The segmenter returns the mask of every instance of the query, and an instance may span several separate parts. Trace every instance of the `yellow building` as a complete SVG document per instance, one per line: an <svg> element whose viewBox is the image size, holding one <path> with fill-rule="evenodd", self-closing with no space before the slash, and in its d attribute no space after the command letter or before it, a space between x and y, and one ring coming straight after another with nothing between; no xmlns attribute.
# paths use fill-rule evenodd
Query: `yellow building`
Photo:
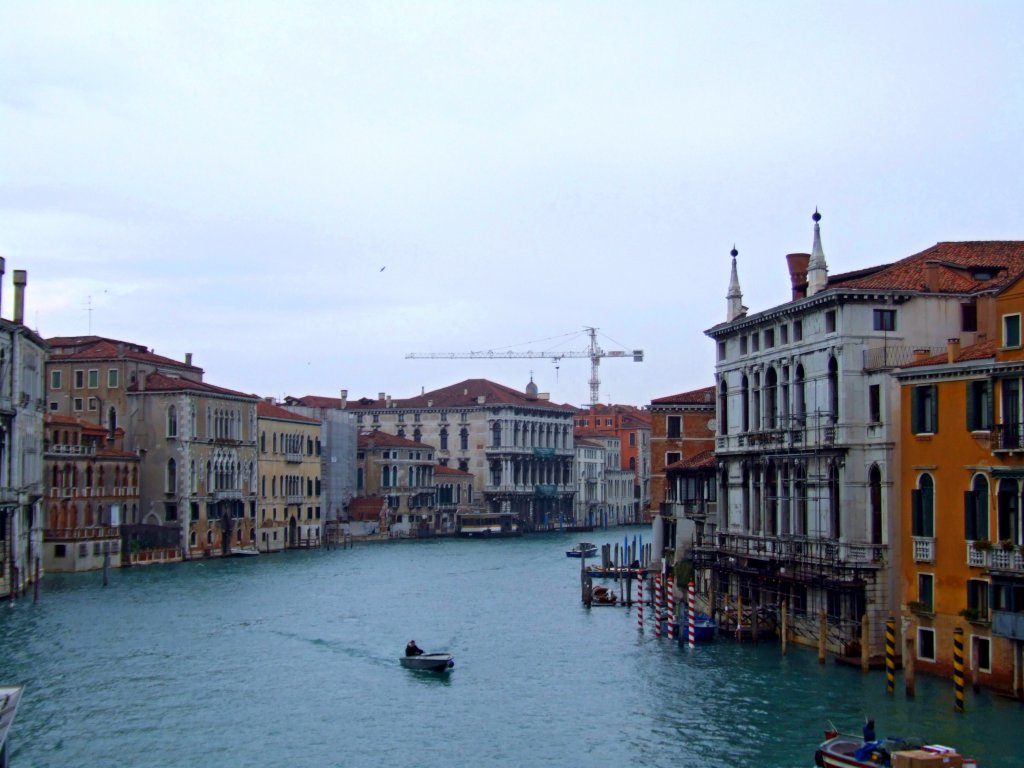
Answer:
<svg viewBox="0 0 1024 768"><path fill-rule="evenodd" d="M321 425L319 421L289 411L265 399L257 405L257 429L259 436L259 511L257 544L261 552L279 551L286 548L320 546L322 538L321 503Z"/></svg>
<svg viewBox="0 0 1024 768"><path fill-rule="evenodd" d="M964 304L965 337L974 341L962 347L960 338L950 339L945 355L922 356L896 373L901 386L901 479L902 601L907 630L918 668L944 675L952 674L955 629L963 629L964 665L979 683L1019 696L1024 695L1024 535L1021 498L1024 481L1024 355L1021 344L1021 317L1024 312L1024 265L1019 258L1002 267L982 266L993 278L987 292Z"/></svg>

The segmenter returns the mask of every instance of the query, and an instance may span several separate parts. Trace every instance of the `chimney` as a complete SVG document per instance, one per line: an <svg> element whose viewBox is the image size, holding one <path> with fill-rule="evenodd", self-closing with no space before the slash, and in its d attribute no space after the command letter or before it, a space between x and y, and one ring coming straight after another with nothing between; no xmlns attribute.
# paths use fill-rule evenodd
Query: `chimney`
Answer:
<svg viewBox="0 0 1024 768"><path fill-rule="evenodd" d="M5 272L5 259L2 257L0 257L0 285L2 285L2 278Z"/></svg>
<svg viewBox="0 0 1024 768"><path fill-rule="evenodd" d="M385 400L385 394L384 392L380 392L378 393L378 397L377 399L382 401Z"/></svg>
<svg viewBox="0 0 1024 768"><path fill-rule="evenodd" d="M925 359L931 356L931 351L927 348L915 348L912 353L912 360L915 362Z"/></svg>
<svg viewBox="0 0 1024 768"><path fill-rule="evenodd" d="M811 255L806 253L790 253L786 257L792 288L792 300L798 300L806 297L807 293L807 270Z"/></svg>
<svg viewBox="0 0 1024 768"><path fill-rule="evenodd" d="M145 373L141 373L137 380L137 391L141 392L145 391L146 385L146 380L149 375Z"/></svg>
<svg viewBox="0 0 1024 768"><path fill-rule="evenodd" d="M427 407L430 408L433 406L433 401L432 399L428 399L427 402Z"/></svg>
<svg viewBox="0 0 1024 768"><path fill-rule="evenodd" d="M949 338L947 341L947 363L951 364L955 362L960 353L960 339L958 338Z"/></svg>
<svg viewBox="0 0 1024 768"><path fill-rule="evenodd" d="M188 351L185 355L185 359L184 361L186 366L191 366L192 364L192 353Z"/></svg>
<svg viewBox="0 0 1024 768"><path fill-rule="evenodd" d="M344 410L347 406L347 402L348 390L346 389L340 389L340 408Z"/></svg>
<svg viewBox="0 0 1024 768"><path fill-rule="evenodd" d="M934 293L939 292L939 272L940 266L939 262L930 260L925 262L924 267L924 286L926 291Z"/></svg>
<svg viewBox="0 0 1024 768"><path fill-rule="evenodd" d="M16 324L24 324L24 293L27 282L27 272L24 270L15 270L13 273L13 281L15 293L14 298L14 311L13 322Z"/></svg>
<svg viewBox="0 0 1024 768"><path fill-rule="evenodd" d="M480 395L478 396L477 397L477 403L483 405L486 401L486 396L484 395Z"/></svg>
<svg viewBox="0 0 1024 768"><path fill-rule="evenodd" d="M386 395L386 407L391 409L392 405L392 399L390 395Z"/></svg>

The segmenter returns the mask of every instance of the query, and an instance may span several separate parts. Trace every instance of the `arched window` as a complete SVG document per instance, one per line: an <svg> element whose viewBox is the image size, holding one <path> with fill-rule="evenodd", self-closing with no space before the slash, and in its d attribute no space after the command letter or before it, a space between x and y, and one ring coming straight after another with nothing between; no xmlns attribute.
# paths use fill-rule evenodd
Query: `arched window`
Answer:
<svg viewBox="0 0 1024 768"><path fill-rule="evenodd" d="M765 386L763 391L765 424L768 429L775 429L778 427L777 408L777 374L774 368L769 368L765 380Z"/></svg>
<svg viewBox="0 0 1024 768"><path fill-rule="evenodd" d="M266 451L266 435L265 431L262 431L260 437L260 451L265 454Z"/></svg>
<svg viewBox="0 0 1024 768"><path fill-rule="evenodd" d="M835 462L830 462L828 472L830 516L830 537L837 539L842 536L842 527L840 489L839 468Z"/></svg>
<svg viewBox="0 0 1024 768"><path fill-rule="evenodd" d="M750 396L749 387L749 382L747 377L744 373L741 380L741 431L746 432L750 430L749 411L749 400Z"/></svg>
<svg viewBox="0 0 1024 768"><path fill-rule="evenodd" d="M869 472L870 540L871 544L883 544L882 496L881 473L877 465L873 465Z"/></svg>
<svg viewBox="0 0 1024 768"><path fill-rule="evenodd" d="M501 426L500 422L495 422L492 426L492 447L501 447Z"/></svg>
<svg viewBox="0 0 1024 768"><path fill-rule="evenodd" d="M176 463L173 458L168 460L166 468L165 488L165 492L171 494L176 493Z"/></svg>
<svg viewBox="0 0 1024 768"><path fill-rule="evenodd" d="M462 428L460 431L460 450L468 450L468 443L469 433L467 428Z"/></svg>
<svg viewBox="0 0 1024 768"><path fill-rule="evenodd" d="M976 474L972 482L971 490L965 494L965 538L970 541L989 540L989 483L987 477L982 474Z"/></svg>
<svg viewBox="0 0 1024 768"><path fill-rule="evenodd" d="M177 420L176 409L174 405L170 405L167 409L166 436L172 438L177 436Z"/></svg>
<svg viewBox="0 0 1024 768"><path fill-rule="evenodd" d="M381 486L386 488L391 486L390 469L387 465L382 467L381 482Z"/></svg>
<svg viewBox="0 0 1024 768"><path fill-rule="evenodd" d="M828 365L829 414L831 423L838 423L839 419L839 379L838 362L834 357L830 357Z"/></svg>
<svg viewBox="0 0 1024 768"><path fill-rule="evenodd" d="M448 450L448 431L446 428L442 428L439 433L440 449L443 450Z"/></svg>
<svg viewBox="0 0 1024 768"><path fill-rule="evenodd" d="M795 423L802 426L805 422L806 408L805 375L803 365L798 365L795 372L794 383L794 395L793 414Z"/></svg>
<svg viewBox="0 0 1024 768"><path fill-rule="evenodd" d="M912 536L923 537L934 537L934 481L931 475L923 472L918 481L918 488L912 490Z"/></svg>
<svg viewBox="0 0 1024 768"><path fill-rule="evenodd" d="M414 442L421 442L422 434L421 429L417 427L414 429L413 438Z"/></svg>
<svg viewBox="0 0 1024 768"><path fill-rule="evenodd" d="M728 393L727 382L723 376L719 386L718 430L718 435L728 435Z"/></svg>

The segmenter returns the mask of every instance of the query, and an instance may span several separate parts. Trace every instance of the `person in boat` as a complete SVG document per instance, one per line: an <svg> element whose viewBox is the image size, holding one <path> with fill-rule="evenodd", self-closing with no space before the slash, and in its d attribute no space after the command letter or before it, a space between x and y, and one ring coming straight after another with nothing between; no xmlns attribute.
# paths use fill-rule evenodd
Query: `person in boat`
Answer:
<svg viewBox="0 0 1024 768"><path fill-rule="evenodd" d="M865 743L874 742L876 741L875 723L873 719L867 719L863 728L863 739Z"/></svg>
<svg viewBox="0 0 1024 768"><path fill-rule="evenodd" d="M415 640L410 640L407 644L405 651L405 655L408 657L413 656L417 656L421 655L425 652L417 646Z"/></svg>

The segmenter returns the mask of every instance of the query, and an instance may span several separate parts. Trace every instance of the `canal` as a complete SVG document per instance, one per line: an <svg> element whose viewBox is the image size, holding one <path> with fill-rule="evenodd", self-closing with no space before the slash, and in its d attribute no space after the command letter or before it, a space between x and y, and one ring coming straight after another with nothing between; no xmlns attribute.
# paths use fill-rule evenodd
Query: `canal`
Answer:
<svg viewBox="0 0 1024 768"><path fill-rule="evenodd" d="M563 554L581 535L553 534L494 541L444 539L357 545L353 549L303 552L117 571L103 589L101 573L47 577L37 605L29 598L0 609L0 684L25 683L26 691L9 739L12 768L59 766L233 766L240 765L473 767L492 765L541 766L606 765L808 768L829 719L844 730L858 730L866 713L875 718L880 735L920 735L978 757L982 768L1019 767L1022 706L1016 702L968 692L966 714L954 714L952 684L919 676L916 700L886 696L884 675L817 663L816 652L791 648L784 658L775 644L741 645L723 639L691 651L637 630L635 612L611 607L584 609L579 600L579 564ZM397 660L409 638L428 650L447 650L455 655L456 669L444 678L403 670ZM586 534L596 543L622 541L623 530Z"/></svg>

